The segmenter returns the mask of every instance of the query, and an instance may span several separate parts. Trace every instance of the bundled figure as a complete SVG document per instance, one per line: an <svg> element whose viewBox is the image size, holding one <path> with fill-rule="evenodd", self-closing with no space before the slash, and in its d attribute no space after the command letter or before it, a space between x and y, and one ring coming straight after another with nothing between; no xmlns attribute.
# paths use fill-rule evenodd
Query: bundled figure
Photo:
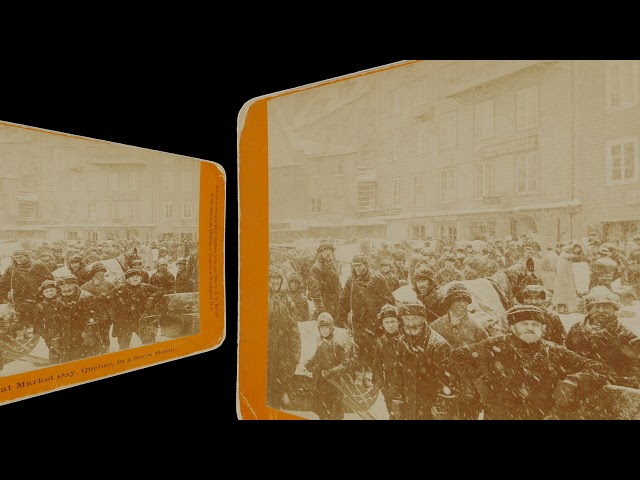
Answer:
<svg viewBox="0 0 640 480"><path fill-rule="evenodd" d="M290 392L294 389L293 380L296 368L300 360L301 346L301 340L298 322L295 316L295 304L282 289L284 278L282 273L276 268L272 266L269 272L268 336L267 399L267 404L273 408L286 408L290 403Z"/></svg>
<svg viewBox="0 0 640 480"><path fill-rule="evenodd" d="M170 294L174 293L176 280L172 273L168 269L168 262L163 258L159 258L156 264L157 271L151 276L150 280L150 284L163 290L164 294Z"/></svg>
<svg viewBox="0 0 640 480"><path fill-rule="evenodd" d="M564 345L567 335L566 329L557 313L548 310L550 300L548 292L543 286L537 285L527 285L521 292L518 299L521 303L538 307L544 311L545 323L545 327L543 336L543 340L547 340L556 343L560 345Z"/></svg>
<svg viewBox="0 0 640 480"><path fill-rule="evenodd" d="M457 260L454 254L447 252L443 257L444 266L436 275L436 280L440 285L444 285L452 281L461 281L465 280L464 274L459 270L456 267Z"/></svg>
<svg viewBox="0 0 640 480"><path fill-rule="evenodd" d="M396 291L400 286L400 282L397 277L393 271L393 263L392 258L386 257L381 260L380 265L380 272L385 280L389 291L392 292Z"/></svg>
<svg viewBox="0 0 640 480"><path fill-rule="evenodd" d="M161 304L164 292L158 288L151 285L142 283L142 274L140 270L130 269L125 274L125 284L117 287L111 291L100 295L99 300L103 308L113 307L114 312L112 336L117 338L120 350L128 349L130 345L132 334L136 333L144 345L155 343L158 325L156 310Z"/></svg>
<svg viewBox="0 0 640 480"><path fill-rule="evenodd" d="M587 401L586 397L608 383L610 372L604 365L580 356L564 347L542 339L545 326L544 312L536 306L516 305L506 312L511 331L507 335L493 338L454 350L454 359L459 369L472 378L481 399L486 419L534 420L548 417L562 417L568 414L580 398Z"/></svg>
<svg viewBox="0 0 640 480"><path fill-rule="evenodd" d="M176 275L175 286L175 293L184 293L193 292L197 291L196 286L191 273L187 269L187 261L184 257L180 257L176 262L176 264L178 271Z"/></svg>
<svg viewBox="0 0 640 480"><path fill-rule="evenodd" d="M291 302L294 304L294 316L299 322L308 321L310 316L309 303L306 296L303 291L302 284L302 279L300 275L296 273L292 273L288 279L288 286L289 288L286 294Z"/></svg>
<svg viewBox="0 0 640 480"><path fill-rule="evenodd" d="M373 378L375 383L380 386L385 402L391 420L396 420L395 411L393 407L393 400L398 400L399 396L395 390L396 383L395 378L399 369L397 353L401 334L400 323L400 316L397 308L389 304L385 304L378 315L379 320L382 324L385 332L377 338L376 343L373 367Z"/></svg>
<svg viewBox="0 0 640 480"><path fill-rule="evenodd" d="M438 283L433 270L425 266L420 266L414 273L412 279L412 290L416 293L418 300L422 303L426 310L426 319L429 324L439 318L439 316L436 312L436 305L438 301L436 292L440 285Z"/></svg>
<svg viewBox="0 0 640 480"><path fill-rule="evenodd" d="M340 390L336 385L341 381L341 375L347 372L349 364L349 357L345 346L335 341L334 336L334 326L333 319L329 313L324 312L319 315L317 322L320 335L315 353L305 366L312 374L315 381L316 393L314 411L318 415L320 420L339 420L344 418L343 396Z"/></svg>
<svg viewBox="0 0 640 480"><path fill-rule="evenodd" d="M81 289L78 284L78 279L73 275L67 275L57 279L56 284L60 292L56 302L56 314L59 318L60 326L60 337L51 340L61 346L60 362L67 362L100 354L102 347L99 321L100 315L93 295Z"/></svg>
<svg viewBox="0 0 640 480"><path fill-rule="evenodd" d="M35 331L42 336L49 351L49 360L51 364L55 364L60 363L63 354L62 343L62 331L61 318L58 313L57 303L58 291L55 281L51 280L44 281L39 289L42 295L42 300L38 303L35 321Z"/></svg>
<svg viewBox="0 0 640 480"><path fill-rule="evenodd" d="M586 309L588 313L584 320L573 325L569 332L566 342L568 348L583 356L602 362L611 368L616 374L610 379L613 384L635 388L640 388L640 339L621 323L616 316L616 312L620 307L619 297L604 286L595 286L584 299Z"/></svg>
<svg viewBox="0 0 640 480"><path fill-rule="evenodd" d="M313 302L315 307L314 314L314 318L317 318L320 313L327 312L333 317L337 317L339 309L340 295L341 290L339 272L334 257L335 246L328 240L323 240L317 248L317 259L309 271L308 280L309 299Z"/></svg>
<svg viewBox="0 0 640 480"><path fill-rule="evenodd" d="M408 271L406 267L406 256L404 252L400 250L396 250L392 253L395 269L395 274L399 281L401 286L408 284Z"/></svg>
<svg viewBox="0 0 640 480"><path fill-rule="evenodd" d="M426 321L426 310L420 302L403 304L399 310L403 323L403 334L399 341L397 353L397 373L393 379L395 392L398 399L393 401L393 415L399 419L409 420L438 419L452 419L457 417L457 402L458 382L457 375L451 364L451 347L442 336L430 328Z"/></svg>
<svg viewBox="0 0 640 480"><path fill-rule="evenodd" d="M105 277L107 270L103 263L99 262L92 265L89 271L89 276L92 278L82 286L82 290L86 291L97 297L112 291L115 287L114 283L109 280ZM99 324L102 347L102 353L109 353L110 349L110 344L109 331L113 323L114 313L114 308L106 308L99 311Z"/></svg>
<svg viewBox="0 0 640 480"><path fill-rule="evenodd" d="M72 275L74 275L78 280L80 284L84 284L90 280L90 272L86 269L87 266L83 258L80 254L75 253L70 256L67 263L68 268Z"/></svg>

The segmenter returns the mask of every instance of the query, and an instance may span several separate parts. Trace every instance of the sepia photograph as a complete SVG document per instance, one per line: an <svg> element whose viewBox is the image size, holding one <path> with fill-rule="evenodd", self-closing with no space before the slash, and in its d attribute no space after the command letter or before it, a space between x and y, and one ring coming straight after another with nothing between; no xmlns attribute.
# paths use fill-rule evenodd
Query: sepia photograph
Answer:
<svg viewBox="0 0 640 480"><path fill-rule="evenodd" d="M198 255L201 162L192 158L10 124L0 123L0 378L41 368L107 354L197 334L200 330Z"/></svg>
<svg viewBox="0 0 640 480"><path fill-rule="evenodd" d="M640 61L542 60L439 60L405 62L285 92L267 100L268 148L268 231L269 253L268 290L266 406L299 418L329 420L640 420ZM53 206L71 209L70 188L44 195L34 191L19 191L15 203L1 201L12 226L2 227L16 268L15 252L31 248L42 262L42 241L51 248L66 246L52 267L70 267L64 255L79 247L111 240L115 227L96 228L85 223L74 231L65 219L47 228L52 238L37 235L38 223L20 223L24 215L53 219ZM34 311L27 321L10 323L24 347L42 335L47 347L46 303L44 283L39 279L14 290L12 311ZM5 167L9 153L4 153L2 185L28 186L42 175L50 183L54 171L36 160L17 160L15 170ZM157 224L152 231L141 226L121 227L119 243L131 235L149 249L163 238ZM110 178L117 167L91 164L85 166ZM11 283L5 272L2 294Z"/></svg>

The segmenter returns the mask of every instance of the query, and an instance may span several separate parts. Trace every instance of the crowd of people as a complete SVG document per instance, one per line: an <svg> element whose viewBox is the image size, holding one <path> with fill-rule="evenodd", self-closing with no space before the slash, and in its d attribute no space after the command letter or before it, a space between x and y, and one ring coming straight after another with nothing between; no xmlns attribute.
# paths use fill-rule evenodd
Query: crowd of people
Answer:
<svg viewBox="0 0 640 480"><path fill-rule="evenodd" d="M189 241L149 242L143 243L137 240L89 242L85 241L39 243L24 241L23 248L11 252L11 262L0 276L0 303L9 303L11 314L4 317L0 327L1 345L24 344L42 337L48 349L50 363L57 364L110 352L110 337L116 337L120 349L128 349L134 332L144 344L155 343L158 330L157 315L163 311L165 294L198 292L198 245ZM175 274L169 270L174 263L177 269Z"/></svg>
<svg viewBox="0 0 640 480"><path fill-rule="evenodd" d="M343 419L343 391L338 384L347 373L355 384L364 388L380 387L391 419L525 419L564 418L586 404L592 415L607 418L608 413L602 387L611 384L640 389L640 339L620 322L616 313L622 306L640 298L640 234L633 237L631 245L603 241L591 234L586 242L548 245L543 253L541 243L528 237L466 244L428 240L422 248L397 243L393 249L386 244L374 250L364 241L360 252L351 259L351 274L341 283L341 266L335 256L336 246L329 240L320 241L310 269L290 251L287 255L290 273L272 258L269 274L268 405L285 409L291 405L302 346L298 322L317 320L319 335L317 351L305 366L316 383L314 410L321 419ZM509 305L498 329L484 328L474 321L468 307L474 301L464 281L489 277L518 264L535 266L527 283L510 291ZM394 291L407 284L415 293L416 300L396 301ZM560 316L577 312L587 314L567 331ZM333 336L337 327L348 330L355 350ZM590 276L584 281L572 263L580 263Z"/></svg>

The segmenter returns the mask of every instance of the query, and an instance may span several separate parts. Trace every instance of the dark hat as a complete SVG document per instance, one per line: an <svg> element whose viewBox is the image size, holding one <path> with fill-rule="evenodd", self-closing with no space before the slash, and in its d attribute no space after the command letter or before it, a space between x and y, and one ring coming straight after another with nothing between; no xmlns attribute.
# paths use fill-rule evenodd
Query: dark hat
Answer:
<svg viewBox="0 0 640 480"><path fill-rule="evenodd" d="M187 264L187 260L183 257L181 257L176 260L176 265L181 264Z"/></svg>
<svg viewBox="0 0 640 480"><path fill-rule="evenodd" d="M74 275L70 274L58 278L57 280L56 278L56 285L59 286L69 284L78 284L78 278Z"/></svg>
<svg viewBox="0 0 640 480"><path fill-rule="evenodd" d="M399 312L401 316L412 315L417 315L426 318L427 312L425 306L419 301L404 303L400 306Z"/></svg>
<svg viewBox="0 0 640 480"><path fill-rule="evenodd" d="M400 318L399 312L397 308L393 305L389 304L385 304L382 308L377 317L381 321L385 318L390 317L394 317L399 320Z"/></svg>
<svg viewBox="0 0 640 480"><path fill-rule="evenodd" d="M367 265L369 264L369 261L367 256L363 254L355 254L353 258L351 264L360 263Z"/></svg>
<svg viewBox="0 0 640 480"><path fill-rule="evenodd" d="M24 249L18 249L20 250L16 250L12 255L13 257L20 256L30 256L30 252L28 250Z"/></svg>
<svg viewBox="0 0 640 480"><path fill-rule="evenodd" d="M584 298L584 303L587 310L589 310L593 305L600 304L609 304L615 307L616 311L620 309L620 301L618 295L610 291L607 287L603 286L597 286L592 288L588 294Z"/></svg>
<svg viewBox="0 0 640 480"><path fill-rule="evenodd" d="M429 280L433 283L435 283L435 274L432 269L424 265L416 269L412 277L412 283L416 284L416 281L421 280Z"/></svg>
<svg viewBox="0 0 640 480"><path fill-rule="evenodd" d="M513 325L522 321L536 321L544 325L545 324L544 311L537 307L530 305L516 305L507 311L506 314L509 325Z"/></svg>
<svg viewBox="0 0 640 480"><path fill-rule="evenodd" d="M317 252L319 253L324 250L331 249L329 250L335 251L335 247L331 241L329 240L322 240L320 244L317 248Z"/></svg>
<svg viewBox="0 0 640 480"><path fill-rule="evenodd" d="M447 308L454 302L458 300L463 300L470 304L472 303L472 297L468 291L462 283L453 283L448 289L445 295L444 299L444 303Z"/></svg>
<svg viewBox="0 0 640 480"><path fill-rule="evenodd" d="M91 268L89 273L92 276L99 272L107 272L107 268L100 262L96 262Z"/></svg>
<svg viewBox="0 0 640 480"><path fill-rule="evenodd" d="M301 286L302 284L302 277L296 272L289 274L288 281L289 283L294 282L298 282Z"/></svg>
<svg viewBox="0 0 640 480"><path fill-rule="evenodd" d="M44 291L45 289L52 288L56 288L56 282L52 280L45 280L41 285L39 288L40 291Z"/></svg>
<svg viewBox="0 0 640 480"><path fill-rule="evenodd" d="M521 297L539 297L544 300L548 300L548 292L543 286L539 285L527 285L521 292Z"/></svg>
<svg viewBox="0 0 640 480"><path fill-rule="evenodd" d="M328 312L323 312L318 315L317 323L318 327L319 328L323 326L329 326L333 327L334 325L334 321L332 315Z"/></svg>
<svg viewBox="0 0 640 480"><path fill-rule="evenodd" d="M127 279L133 276L141 276L142 278L143 274L142 271L139 269L130 269L126 271L125 275L125 279Z"/></svg>
<svg viewBox="0 0 640 480"><path fill-rule="evenodd" d="M131 265L138 264L142 265L144 263L142 259L138 258L135 258L130 261L130 263Z"/></svg>
<svg viewBox="0 0 640 480"><path fill-rule="evenodd" d="M74 262L82 262L83 260L83 258L78 254L74 254L69 257L69 263Z"/></svg>

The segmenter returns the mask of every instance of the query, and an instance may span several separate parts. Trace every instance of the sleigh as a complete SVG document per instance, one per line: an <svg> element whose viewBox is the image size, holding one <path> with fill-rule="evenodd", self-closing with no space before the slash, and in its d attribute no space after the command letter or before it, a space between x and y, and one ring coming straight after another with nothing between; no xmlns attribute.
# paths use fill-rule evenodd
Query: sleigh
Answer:
<svg viewBox="0 0 640 480"><path fill-rule="evenodd" d="M25 335L23 327L19 328L16 333L15 327L17 327L17 315L11 304L0 304L0 350L2 353L2 365L17 360L27 360L37 366L44 366L49 364L49 360L33 354L41 339L41 335L35 334L29 336Z"/></svg>
<svg viewBox="0 0 640 480"><path fill-rule="evenodd" d="M198 333L200 325L199 322L200 317L199 312L199 292L192 292L190 293L184 293L168 294L163 297L164 304L162 310L158 318L162 336L173 339Z"/></svg>

